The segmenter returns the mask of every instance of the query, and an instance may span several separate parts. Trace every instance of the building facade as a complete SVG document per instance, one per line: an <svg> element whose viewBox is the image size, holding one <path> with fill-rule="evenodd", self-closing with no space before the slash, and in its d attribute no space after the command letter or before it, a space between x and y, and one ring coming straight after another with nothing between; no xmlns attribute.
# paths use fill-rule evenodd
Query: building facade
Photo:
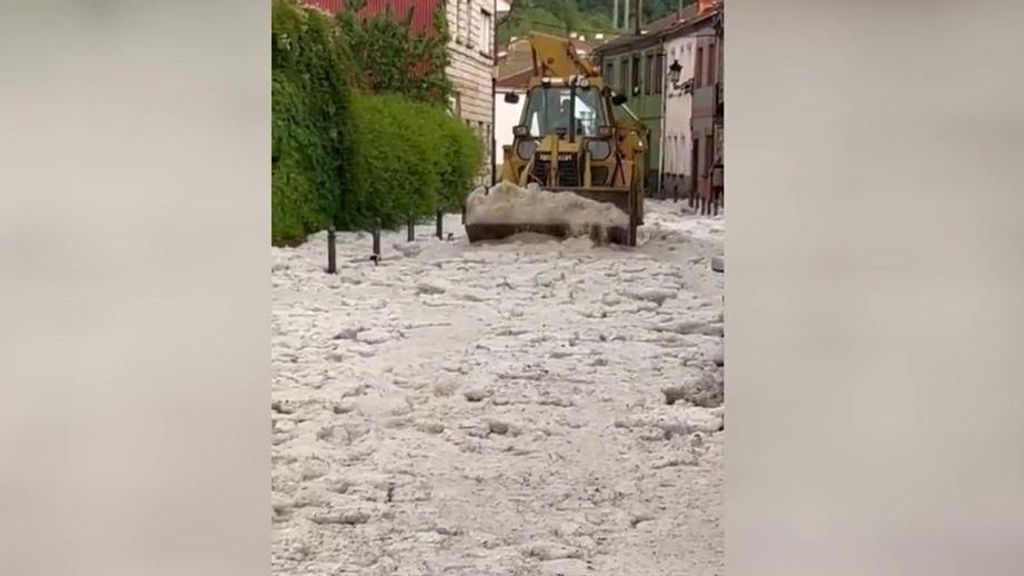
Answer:
<svg viewBox="0 0 1024 576"><path fill-rule="evenodd" d="M443 5L450 34L449 50L450 62L446 72L453 85L454 91L450 104L452 112L477 134L485 152L484 167L479 178L480 183L490 182L492 165L494 109L493 102L493 69L495 50L495 17L498 7L495 0L368 0L360 12L363 17L373 17L390 11L399 19L411 14L411 33L427 33L433 29L435 11ZM344 8L345 0L303 0L304 3L335 14Z"/></svg>
<svg viewBox="0 0 1024 576"><path fill-rule="evenodd" d="M694 200L700 203L703 212L713 199L713 178L716 165L723 162L724 108L721 58L723 53L720 19L722 15L719 4L709 13L705 24L694 29L691 35L694 40L693 81L693 99L690 126L692 181L691 188Z"/></svg>
<svg viewBox="0 0 1024 576"><path fill-rule="evenodd" d="M452 109L479 137L485 152L484 169L479 178L478 184L488 184L492 181L494 125L494 90L493 73L495 57L495 17L498 9L495 0L444 0L450 35L450 63L447 71L454 87Z"/></svg>
<svg viewBox="0 0 1024 576"><path fill-rule="evenodd" d="M508 74L496 79L494 98L495 114L495 122L494 145L496 157L496 163L495 167L499 175L504 156L504 148L513 146L514 140L513 128L520 123L526 100L524 96L533 74L532 67L515 73ZM505 96L511 93L519 95L518 101L513 103L505 101Z"/></svg>
<svg viewBox="0 0 1024 576"><path fill-rule="evenodd" d="M645 126L647 132L645 144L647 165L644 170L649 195L662 196L661 176L663 108L666 64L661 32L672 25L678 18L675 14L642 27L642 33L617 38L595 49L595 60L601 68L605 82L617 92L628 97L626 104Z"/></svg>
<svg viewBox="0 0 1024 576"><path fill-rule="evenodd" d="M721 3L697 3L692 10L665 32L663 40L669 69L665 100L663 173L662 178L668 196L697 198L702 193L709 193L709 171L721 154L714 151L721 149L721 130L715 129L720 123L720 87L721 71L720 63L721 43L719 36Z"/></svg>
<svg viewBox="0 0 1024 576"><path fill-rule="evenodd" d="M692 141L690 124L693 100L693 78L696 40L688 35L667 35L665 41L666 61L670 70L666 81L663 130L662 178L665 195L674 198L689 197L692 184ZM672 67L678 69L678 77L671 72Z"/></svg>
<svg viewBox="0 0 1024 576"><path fill-rule="evenodd" d="M724 114L722 82L721 0L698 0L672 15L640 27L640 33L619 38L595 50L607 84L628 97L627 104L647 128L647 181L649 194L656 197L677 197L709 198L711 193L711 170L722 161Z"/></svg>

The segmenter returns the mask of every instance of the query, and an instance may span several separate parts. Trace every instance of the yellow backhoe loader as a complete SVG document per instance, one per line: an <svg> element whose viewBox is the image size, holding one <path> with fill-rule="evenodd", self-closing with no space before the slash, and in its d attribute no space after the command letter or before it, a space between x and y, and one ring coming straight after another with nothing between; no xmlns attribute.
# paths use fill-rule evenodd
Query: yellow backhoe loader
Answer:
<svg viewBox="0 0 1024 576"><path fill-rule="evenodd" d="M607 86L597 69L579 56L571 40L534 32L529 38L533 59L533 73L526 92L521 119L515 127L513 144L504 146L500 180L524 188L534 184L547 192L570 193L602 203L611 203L628 217L628 225L616 226L606 231L606 238L614 243L636 246L636 228L643 224L644 166L643 125L624 105L627 97L615 93ZM522 221L510 211L507 221L474 222L473 213L467 213L467 236L471 242L502 238L525 231L563 237L570 235L569 227L545 217L533 222ZM505 102L518 103L519 94L506 94Z"/></svg>

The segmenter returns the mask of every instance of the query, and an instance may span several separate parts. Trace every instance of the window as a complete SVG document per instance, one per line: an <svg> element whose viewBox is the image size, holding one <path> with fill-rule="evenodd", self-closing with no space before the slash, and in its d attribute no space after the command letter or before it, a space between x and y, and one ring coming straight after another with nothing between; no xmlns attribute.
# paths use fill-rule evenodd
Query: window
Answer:
<svg viewBox="0 0 1024 576"><path fill-rule="evenodd" d="M605 64L605 69L604 78L605 82L608 86L612 86L614 81L614 62L609 62Z"/></svg>
<svg viewBox="0 0 1024 576"><path fill-rule="evenodd" d="M462 9L463 5L462 0L456 0L455 5L456 12L455 15L455 21L454 38L457 43L462 43L462 24L463 20Z"/></svg>
<svg viewBox="0 0 1024 576"><path fill-rule="evenodd" d="M628 93L629 86L628 82L629 74L628 76L629 65L629 61L626 59L622 59L620 62L620 67L619 71L620 75L619 86L619 91L623 93Z"/></svg>
<svg viewBox="0 0 1024 576"><path fill-rule="evenodd" d="M579 88L575 90L575 102L570 106L571 89L561 87L537 87L529 90L521 124L528 126L530 135L536 137L552 134L559 128L570 129L569 115L572 111L576 127L576 134L591 137L597 135L598 129L604 123L604 112L600 95L597 89Z"/></svg>
<svg viewBox="0 0 1024 576"><path fill-rule="evenodd" d="M716 72L715 45L712 41L708 46L707 54L708 58L707 70L708 74L708 85L715 84L717 75Z"/></svg>
<svg viewBox="0 0 1024 576"><path fill-rule="evenodd" d="M653 82L653 72L654 54L647 54L646 57L644 74L645 94L650 96Z"/></svg>
<svg viewBox="0 0 1024 576"><path fill-rule="evenodd" d="M491 14L485 10L481 10L481 16L480 20L481 24L481 32L480 36L481 40L481 45L480 50L489 56L492 52L493 43L491 38L493 27Z"/></svg>
<svg viewBox="0 0 1024 576"><path fill-rule="evenodd" d="M662 94L663 90L664 79L665 57L665 53L660 53L656 55L654 87L655 94Z"/></svg>
<svg viewBox="0 0 1024 576"><path fill-rule="evenodd" d="M694 74L694 87L699 89L703 84L702 78L703 70L703 48L698 47L696 51Z"/></svg>
<svg viewBox="0 0 1024 576"><path fill-rule="evenodd" d="M691 186L696 189L697 176L699 171L698 162L700 151L700 142L697 138L693 138L692 142L691 153L690 168L689 172L691 179Z"/></svg>
<svg viewBox="0 0 1024 576"><path fill-rule="evenodd" d="M640 57L638 54L634 54L632 60L632 83L631 83L633 95L639 95L640 93L641 72L640 67Z"/></svg>
<svg viewBox="0 0 1024 576"><path fill-rule="evenodd" d="M706 136L706 143L704 147L705 163L705 176L710 175L712 169L714 158L714 143L713 136Z"/></svg>

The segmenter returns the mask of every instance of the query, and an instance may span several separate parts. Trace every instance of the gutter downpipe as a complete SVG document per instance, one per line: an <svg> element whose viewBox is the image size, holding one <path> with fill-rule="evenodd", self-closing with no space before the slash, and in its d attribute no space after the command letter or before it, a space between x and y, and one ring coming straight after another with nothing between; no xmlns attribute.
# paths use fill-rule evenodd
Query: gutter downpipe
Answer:
<svg viewBox="0 0 1024 576"><path fill-rule="evenodd" d="M496 149L496 109L497 105L496 100L497 93L496 84L496 78L492 75L491 110L490 136L491 168L491 186L497 185L497 172L496 168L497 164Z"/></svg>
<svg viewBox="0 0 1024 576"><path fill-rule="evenodd" d="M497 173L496 168L497 164L496 151L496 112L497 104L496 100L497 92L497 86L496 86L498 70L497 45L497 0L492 1L492 19L491 74L492 78L491 105L490 139L491 161L491 187L497 185Z"/></svg>
<svg viewBox="0 0 1024 576"><path fill-rule="evenodd" d="M498 130L495 125L498 120L498 0L494 0L489 12L495 14L490 20L490 186L494 187L498 182Z"/></svg>
<svg viewBox="0 0 1024 576"><path fill-rule="evenodd" d="M660 142L660 153L658 179L658 188L659 196L664 200L664 172L666 153L666 143L667 115L666 117L668 96L667 75L661 69L662 83L662 102L661 119ZM662 64L667 63L667 58L665 54L665 40L666 36L662 35L660 42L660 51L663 55ZM654 61L657 62L657 57Z"/></svg>

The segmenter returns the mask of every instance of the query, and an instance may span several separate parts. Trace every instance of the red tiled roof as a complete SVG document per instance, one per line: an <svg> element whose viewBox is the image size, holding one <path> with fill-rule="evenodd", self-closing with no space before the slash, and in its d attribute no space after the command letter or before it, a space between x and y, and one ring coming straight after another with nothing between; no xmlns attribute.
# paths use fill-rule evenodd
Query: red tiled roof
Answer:
<svg viewBox="0 0 1024 576"><path fill-rule="evenodd" d="M329 13L336 13L341 11L344 6L344 0L303 0L302 3L309 6L312 6Z"/></svg>
<svg viewBox="0 0 1024 576"><path fill-rule="evenodd" d="M441 5L444 0L368 0L358 14L363 18L381 15L390 7L395 16L400 19L408 15L410 10L414 10L410 30L417 33L429 33L433 31L434 10ZM345 0L300 0L303 4L314 7L333 14L339 12L344 8Z"/></svg>

